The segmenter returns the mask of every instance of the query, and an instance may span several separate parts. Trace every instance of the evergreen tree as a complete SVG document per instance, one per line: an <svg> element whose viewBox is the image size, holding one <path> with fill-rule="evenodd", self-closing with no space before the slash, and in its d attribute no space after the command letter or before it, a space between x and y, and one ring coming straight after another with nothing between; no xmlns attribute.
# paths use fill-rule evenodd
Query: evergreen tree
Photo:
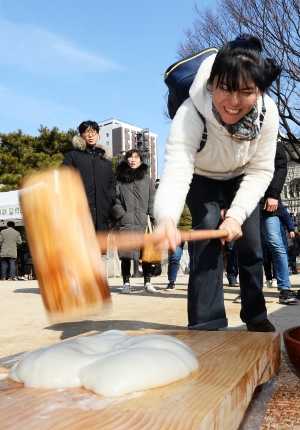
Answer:
<svg viewBox="0 0 300 430"><path fill-rule="evenodd" d="M115 174L116 174L116 168L119 163L119 159L118 155L113 157L112 157L110 161L111 161L112 165L112 168Z"/></svg>
<svg viewBox="0 0 300 430"><path fill-rule="evenodd" d="M18 188L18 184L22 181L25 176L36 170L49 167L56 167L60 165L66 153L70 151L72 147L71 143L73 137L77 134L76 130L70 129L66 132L61 132L57 127L53 127L51 131L46 127L41 126L39 129L39 136L35 137L28 135L24 135L21 130L6 134L0 132L0 176L1 192L15 190Z"/></svg>

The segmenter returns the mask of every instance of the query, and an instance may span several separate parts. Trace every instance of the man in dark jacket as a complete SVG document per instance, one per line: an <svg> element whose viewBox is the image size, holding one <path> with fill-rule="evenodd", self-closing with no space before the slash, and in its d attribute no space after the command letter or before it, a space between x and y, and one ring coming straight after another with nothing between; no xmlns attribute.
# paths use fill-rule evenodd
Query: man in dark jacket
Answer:
<svg viewBox="0 0 300 430"><path fill-rule="evenodd" d="M264 198L260 201L261 217L261 228L273 258L273 262L277 279L277 287L279 291L279 303L286 304L297 304L298 302L290 289L291 285L289 275L287 255L284 243L282 238L280 226L281 222L280 219L283 215L281 207L282 205L280 196L287 174L287 158L283 147L280 141L278 141L275 158L275 169L273 178L265 194Z"/></svg>
<svg viewBox="0 0 300 430"><path fill-rule="evenodd" d="M115 204L116 198L116 187L115 176L113 172L111 162L104 157L105 150L97 145L99 138L99 127L96 121L84 121L79 126L79 131L80 135L73 138L73 143L74 149L67 154L62 163L62 166L67 166L78 170L82 179L95 228L98 231L108 231L109 227L109 222L111 207Z"/></svg>
<svg viewBox="0 0 300 430"><path fill-rule="evenodd" d="M15 275L15 264L17 256L17 246L21 245L22 241L20 233L14 229L15 225L14 221L7 221L7 228L0 232L0 241L1 251L0 255L2 259L1 268L1 279L4 280L6 279L6 271L7 265L8 263L10 268L9 273L9 281L13 281L17 279Z"/></svg>

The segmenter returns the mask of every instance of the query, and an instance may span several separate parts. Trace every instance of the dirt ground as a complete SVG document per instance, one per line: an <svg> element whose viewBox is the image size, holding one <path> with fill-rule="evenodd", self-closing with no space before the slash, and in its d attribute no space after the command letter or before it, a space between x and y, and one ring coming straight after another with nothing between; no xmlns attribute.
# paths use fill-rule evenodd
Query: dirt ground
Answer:
<svg viewBox="0 0 300 430"><path fill-rule="evenodd" d="M37 281L17 281L13 282L5 281L0 281L0 322L1 326L0 341L0 370L5 372L17 361L22 357L23 353L63 341L74 336L97 333L112 329L127 330L164 329L180 329L185 330L187 326L187 275L179 275L176 285L176 290L171 292L163 291L167 284L167 276L161 276L153 279L153 284L157 287L157 292L153 294L143 292L143 281L140 277L131 280L132 292L129 296L121 294L122 282L121 278L109 278L112 304L90 315L86 315L80 320L67 321L59 323L55 323L48 318L40 295ZM262 391L254 395L238 430L280 428L284 429L299 428L298 426L282 425L282 418L275 407L278 402L278 398L285 400L287 395L291 395L290 404L297 403L298 399L294 389L299 380L288 362L290 368L289 372L284 368L278 372L278 380L275 375ZM264 291L269 319L281 333L288 328L299 325L299 304L293 306L279 305L278 300L278 292L276 288L264 287ZM229 287L226 278L224 278L224 298L229 327L221 330L237 330L246 331L246 327L239 318L240 305L232 302L239 292L239 287ZM292 288L296 290L300 289L300 275L291 276ZM300 423L300 414L293 410L294 422ZM286 384L280 384L282 379ZM280 426L276 426L277 420ZM276 385L277 389L273 395Z"/></svg>
<svg viewBox="0 0 300 430"><path fill-rule="evenodd" d="M112 299L112 304L92 314L83 316L81 320L76 320L59 323L55 323L48 318L40 295L37 281L0 281L0 319L1 323L0 346L0 363L2 358L29 351L65 340L71 337L93 332L100 332L113 329L126 330L161 329L187 329L187 275L179 275L176 285L176 290L171 292L165 292L164 289L167 284L167 276L161 276L153 279L153 283L157 286L157 293L152 294L143 292L143 283L141 278L131 278L132 292L129 296L120 294L122 282L121 278L109 278L109 282ZM278 331L282 331L299 323L299 305L291 306L283 306L278 303L278 293L276 288L264 288L267 306L270 320L274 323ZM246 330L246 326L241 321L239 317L240 305L232 302L239 292L237 287L229 287L224 277L225 306L230 326L226 330ZM300 275L291 277L294 289L300 289Z"/></svg>
<svg viewBox="0 0 300 430"><path fill-rule="evenodd" d="M121 278L109 278L112 300L112 304L79 319L61 323L57 323L50 320L47 315L40 295L37 281L0 281L1 324L0 347L0 358L32 350L55 343L65 339L94 331L104 331L112 329L127 330L158 329L185 329L187 324L186 309L186 296L187 276L182 275L178 280L175 291L171 293L163 292L167 279L163 276L155 279L159 291L154 294L144 293L142 279L138 278L132 279L132 293L128 295L120 294L122 282Z"/></svg>

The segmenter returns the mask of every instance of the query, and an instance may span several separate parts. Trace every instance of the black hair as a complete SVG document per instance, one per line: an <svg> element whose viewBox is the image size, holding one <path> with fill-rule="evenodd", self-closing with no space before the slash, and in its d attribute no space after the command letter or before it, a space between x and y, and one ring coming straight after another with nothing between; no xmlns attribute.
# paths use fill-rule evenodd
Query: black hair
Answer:
<svg viewBox="0 0 300 430"><path fill-rule="evenodd" d="M240 86L246 86L250 79L254 82L261 92L265 92L276 78L281 74L281 67L277 65L273 59L265 59L262 54L262 46L260 40L254 36L247 34L241 34L238 38L225 44L218 52L214 61L208 81L208 85L212 85L216 77L217 79L217 87L224 84L230 92L239 90Z"/></svg>
<svg viewBox="0 0 300 430"><path fill-rule="evenodd" d="M132 149L127 151L124 157L124 160L127 161L129 157L130 158L133 154L134 153L135 153L139 156L142 163L143 163L144 159L143 158L142 152L137 149Z"/></svg>
<svg viewBox="0 0 300 430"><path fill-rule="evenodd" d="M8 227L15 227L15 223L12 221L8 221L7 224Z"/></svg>
<svg viewBox="0 0 300 430"><path fill-rule="evenodd" d="M89 128L93 129L94 130L98 133L99 133L99 126L97 122L89 120L85 121L84 121L79 125L78 129L80 134L82 134Z"/></svg>

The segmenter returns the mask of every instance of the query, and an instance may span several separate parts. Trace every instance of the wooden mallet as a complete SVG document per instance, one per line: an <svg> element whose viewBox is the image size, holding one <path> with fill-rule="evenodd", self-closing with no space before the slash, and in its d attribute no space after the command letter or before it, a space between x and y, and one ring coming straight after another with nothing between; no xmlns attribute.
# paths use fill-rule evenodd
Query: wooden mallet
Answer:
<svg viewBox="0 0 300 430"><path fill-rule="evenodd" d="M68 317L78 315L99 307L110 298L110 293L101 254L90 213L82 181L79 173L68 168L62 168L58 170L49 169L29 176L23 181L21 187L20 200L27 237L43 301L47 311L52 318Z"/></svg>
<svg viewBox="0 0 300 430"><path fill-rule="evenodd" d="M43 301L48 314L53 319L63 319L85 314L94 309L98 309L110 299L110 292L103 263L102 256L107 250L107 233L98 233L96 236L81 177L77 171L67 168L43 170L28 176L21 184L20 200L26 232ZM143 248L146 236L142 233L124 233L114 232L115 245L120 249ZM181 232L182 241L190 241L217 238L225 238L229 233L225 230L206 230ZM154 245L158 244L159 238L153 238Z"/></svg>

